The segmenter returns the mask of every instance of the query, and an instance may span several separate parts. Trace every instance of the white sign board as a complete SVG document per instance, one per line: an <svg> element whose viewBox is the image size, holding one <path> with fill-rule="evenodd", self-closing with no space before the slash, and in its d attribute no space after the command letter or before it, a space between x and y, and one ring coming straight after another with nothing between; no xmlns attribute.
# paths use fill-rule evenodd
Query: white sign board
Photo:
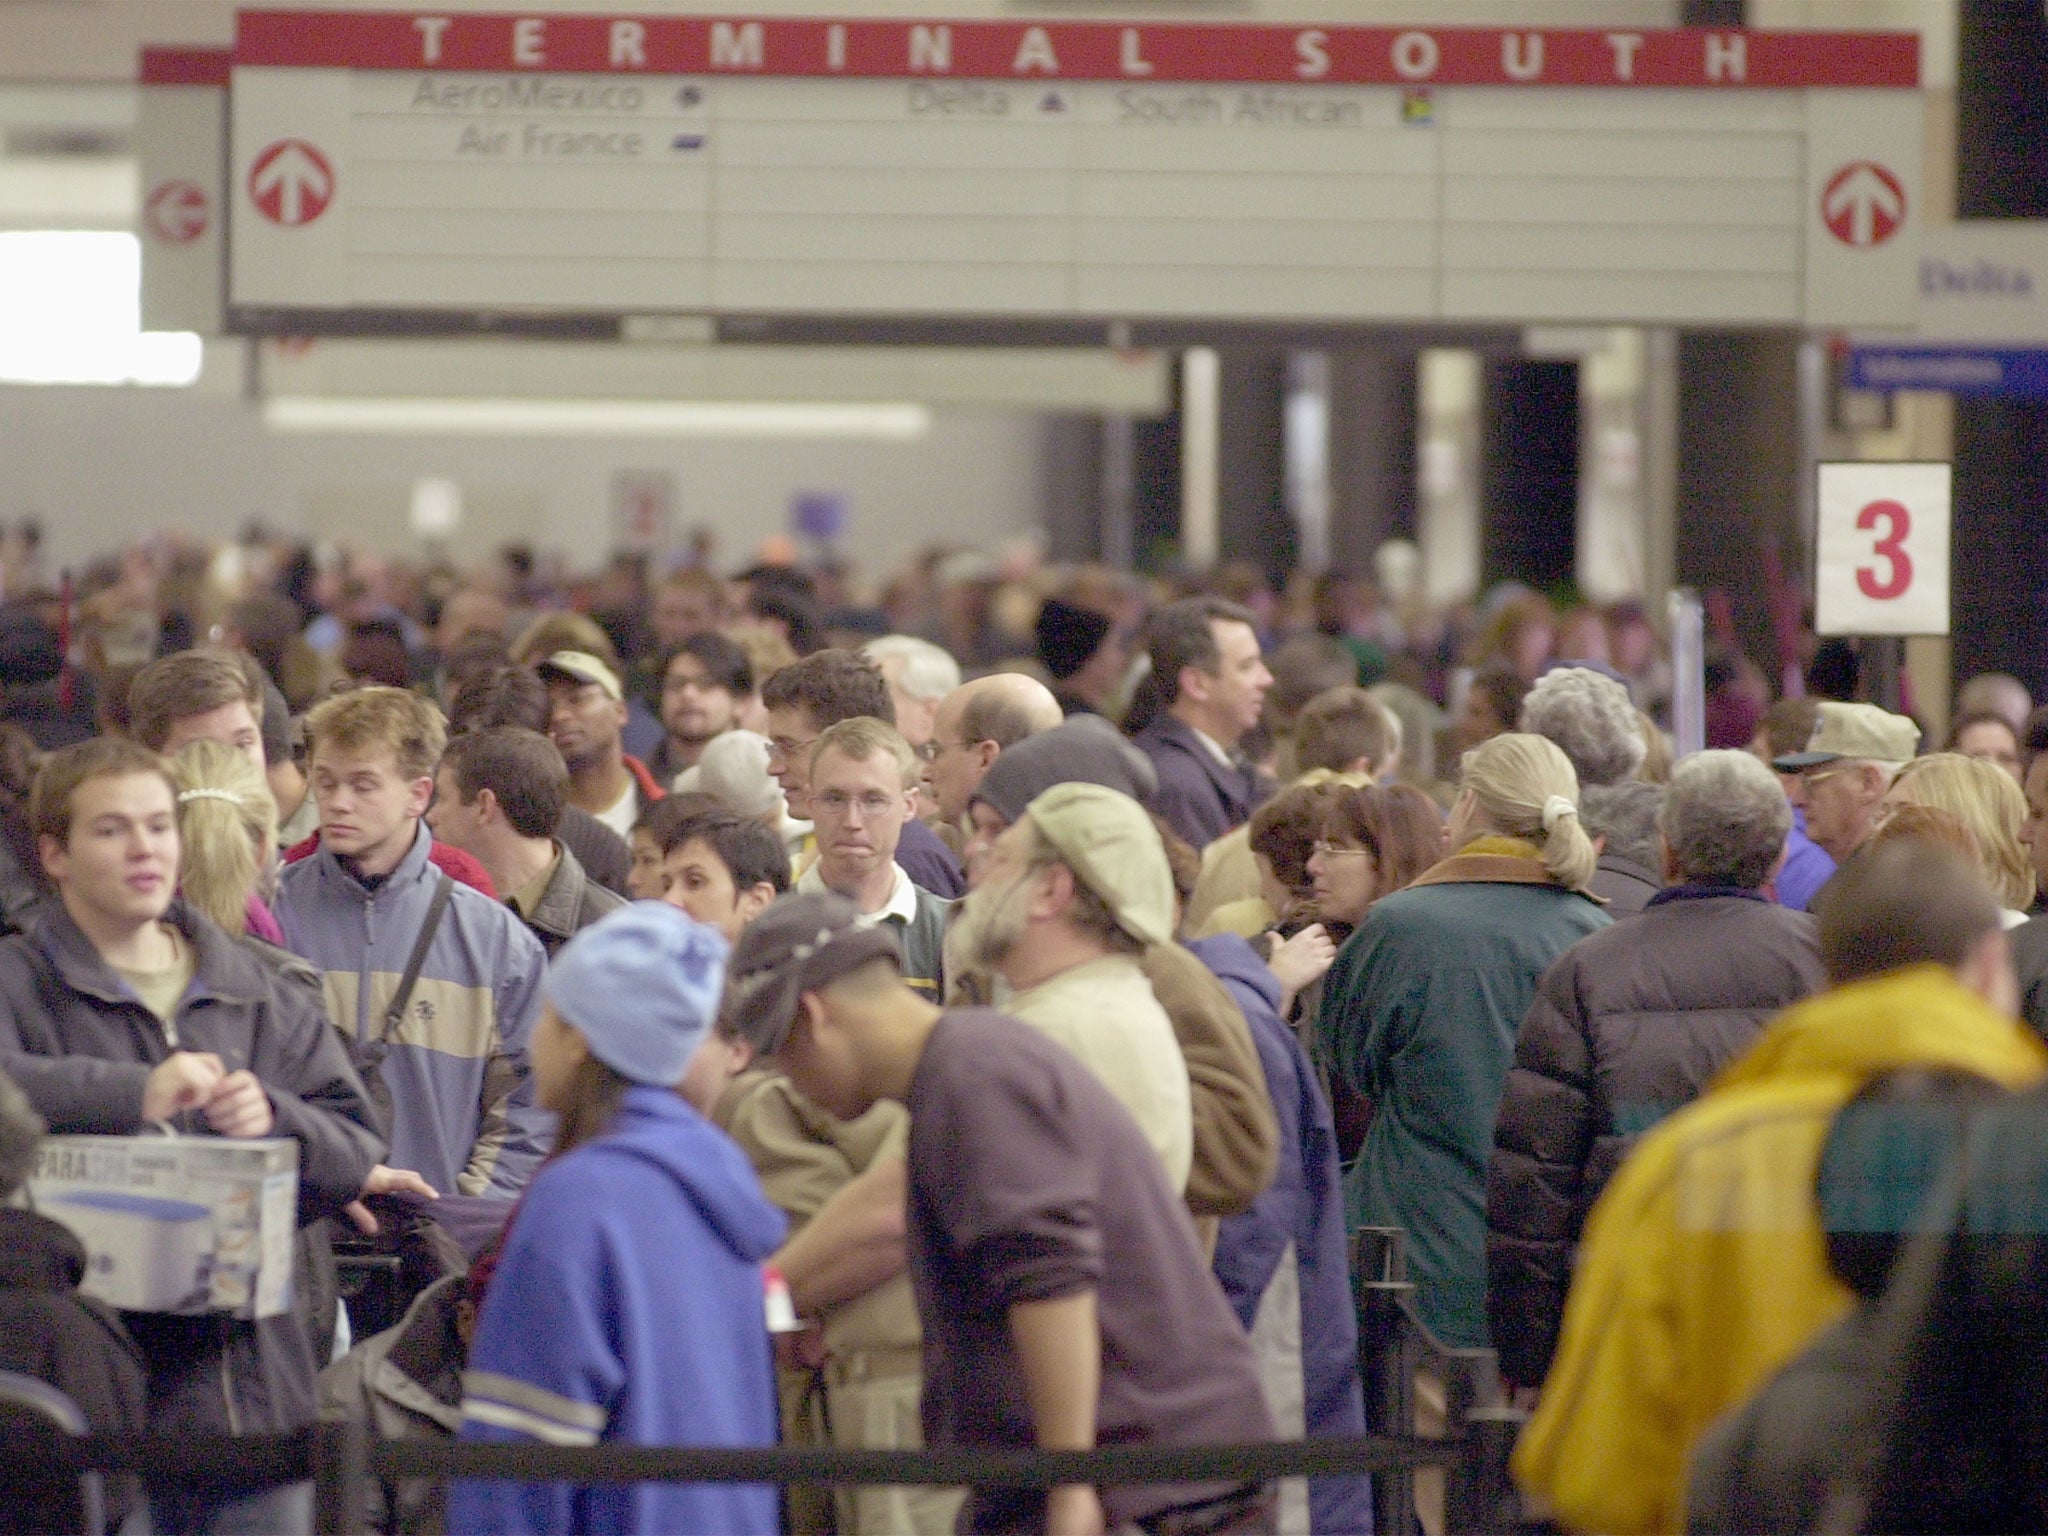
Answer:
<svg viewBox="0 0 2048 1536"><path fill-rule="evenodd" d="M222 334L226 210L224 204L227 92L231 55L225 50L151 48L143 50L138 97L137 138L142 202L137 227L142 249L141 324L148 331L192 331L208 337Z"/></svg>
<svg viewBox="0 0 2048 1536"><path fill-rule="evenodd" d="M463 328L525 316L714 315L725 338L865 339L882 322L977 323L976 341L1122 323L1364 324L1389 321L1905 325L1914 317L1922 127L1916 38L1900 34L984 22L500 15L357 12L242 12L232 88L231 322L248 331ZM798 320L855 330L803 334Z"/></svg>
<svg viewBox="0 0 2048 1536"><path fill-rule="evenodd" d="M1950 631L1950 553L1952 510L1952 467L1946 463L1884 463L1858 462L1819 465L1816 629L1822 635L1945 635Z"/></svg>

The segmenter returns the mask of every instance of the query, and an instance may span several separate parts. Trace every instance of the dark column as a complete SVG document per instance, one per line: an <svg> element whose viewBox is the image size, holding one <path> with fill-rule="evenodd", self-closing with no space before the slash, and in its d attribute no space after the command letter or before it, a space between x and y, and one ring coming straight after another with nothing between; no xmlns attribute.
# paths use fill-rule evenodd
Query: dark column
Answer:
<svg viewBox="0 0 2048 1536"><path fill-rule="evenodd" d="M2038 700L2048 688L2048 407L2032 402L1957 398L1952 455L1955 468L1952 558L1953 664L1958 680L1986 670L2010 671L2026 683ZM1961 0L1959 16L1957 214L1958 218L2048 217L2048 38L2042 7L2015 0Z"/></svg>
<svg viewBox="0 0 2048 1536"><path fill-rule="evenodd" d="M1413 348L1364 348L1330 352L1329 417L1330 517L1328 535L1329 562L1333 571L1348 575L1370 575L1372 552L1389 537L1414 538L1416 525L1417 354Z"/></svg>
<svg viewBox="0 0 2048 1536"><path fill-rule="evenodd" d="M1043 428L1040 489L1041 521L1046 533L1048 557L1056 562L1093 561L1100 553L1104 422L1099 417L1072 414L1046 417Z"/></svg>
<svg viewBox="0 0 2048 1536"><path fill-rule="evenodd" d="M1219 391L1219 560L1241 558L1253 560L1277 587L1294 565L1297 555L1295 532L1284 501L1284 411L1286 388L1286 354L1278 350L1223 350Z"/></svg>
<svg viewBox="0 0 2048 1536"><path fill-rule="evenodd" d="M1575 362L1499 358L1487 360L1482 377L1480 473L1482 586L1515 579L1550 592L1570 583L1574 576L1579 452L1578 370Z"/></svg>
<svg viewBox="0 0 2048 1536"><path fill-rule="evenodd" d="M1168 563L1163 552L1179 547L1182 485L1181 456L1181 418L1177 407L1161 419L1137 419L1132 425L1132 450L1133 552L1138 569L1158 570ZM1175 401L1179 399L1179 376L1176 368L1172 386Z"/></svg>
<svg viewBox="0 0 2048 1536"><path fill-rule="evenodd" d="M1745 651L1761 663L1775 654L1768 588L1763 576L1772 549L1795 570L1804 544L1798 521L1797 476L1800 472L1797 337L1777 333L1703 332L1680 335L1678 367L1679 453L1675 553L1678 583L1726 593L1733 606L1738 636Z"/></svg>

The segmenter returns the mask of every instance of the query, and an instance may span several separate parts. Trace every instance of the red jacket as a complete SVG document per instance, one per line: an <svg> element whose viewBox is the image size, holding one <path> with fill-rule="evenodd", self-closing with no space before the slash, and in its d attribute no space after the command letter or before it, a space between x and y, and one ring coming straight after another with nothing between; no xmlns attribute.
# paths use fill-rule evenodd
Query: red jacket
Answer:
<svg viewBox="0 0 2048 1536"><path fill-rule="evenodd" d="M499 898L490 876L478 861L460 849L436 840L431 843L429 861L455 880L472 887L495 900ZM317 852L320 846L318 831L284 853L282 862L289 864L298 862Z"/></svg>

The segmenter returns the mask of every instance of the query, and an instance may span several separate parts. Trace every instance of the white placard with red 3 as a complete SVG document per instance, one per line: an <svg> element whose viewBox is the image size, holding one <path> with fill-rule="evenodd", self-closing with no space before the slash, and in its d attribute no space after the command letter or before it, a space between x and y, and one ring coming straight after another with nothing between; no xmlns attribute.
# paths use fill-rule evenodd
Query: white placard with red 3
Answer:
<svg viewBox="0 0 2048 1536"><path fill-rule="evenodd" d="M1821 463L1818 482L1817 631L1825 635L1936 635L1949 633L1952 467L1943 462L1876 463Z"/></svg>

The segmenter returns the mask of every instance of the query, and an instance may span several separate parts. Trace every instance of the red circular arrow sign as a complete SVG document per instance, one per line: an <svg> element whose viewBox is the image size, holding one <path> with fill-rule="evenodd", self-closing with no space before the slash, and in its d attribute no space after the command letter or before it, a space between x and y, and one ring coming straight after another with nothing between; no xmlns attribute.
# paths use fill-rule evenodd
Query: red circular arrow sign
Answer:
<svg viewBox="0 0 2048 1536"><path fill-rule="evenodd" d="M1905 220L1908 202L1903 184L1884 164L1861 159L1842 166L1827 180L1820 197L1819 211L1830 232L1846 245L1859 248L1875 246L1887 241Z"/></svg>
<svg viewBox="0 0 2048 1536"><path fill-rule="evenodd" d="M295 227L310 223L327 208L335 192L335 177L331 164L317 147L301 139L284 139L267 146L252 163L248 181L249 194L262 216L282 226Z"/></svg>
<svg viewBox="0 0 2048 1536"><path fill-rule="evenodd" d="M173 179L161 183L150 192L145 202L145 224L150 233L164 242L175 245L190 243L204 233L209 223L208 199L203 189L189 180Z"/></svg>

